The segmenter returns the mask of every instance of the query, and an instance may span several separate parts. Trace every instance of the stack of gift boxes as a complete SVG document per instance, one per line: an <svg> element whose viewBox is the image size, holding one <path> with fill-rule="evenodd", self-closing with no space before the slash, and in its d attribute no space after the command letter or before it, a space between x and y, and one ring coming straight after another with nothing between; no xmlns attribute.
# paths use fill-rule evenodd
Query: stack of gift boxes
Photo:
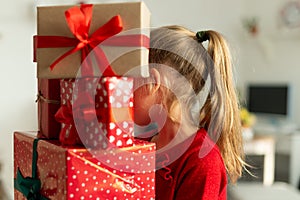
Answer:
<svg viewBox="0 0 300 200"><path fill-rule="evenodd" d="M37 63L38 96L37 100L38 108L38 131L28 132L19 131L14 133L14 199L155 199L155 144L139 140L134 137L133 90L133 76L147 74L149 36L141 29L149 27L150 15L148 10L143 2L131 2L133 3L85 4L70 6L56 6L38 7L37 34L34 38L34 59ZM110 56L107 52L118 52L119 55ZM131 74L132 69L136 66L140 67ZM115 58L112 62L110 57ZM128 30L137 30L133 32Z"/></svg>

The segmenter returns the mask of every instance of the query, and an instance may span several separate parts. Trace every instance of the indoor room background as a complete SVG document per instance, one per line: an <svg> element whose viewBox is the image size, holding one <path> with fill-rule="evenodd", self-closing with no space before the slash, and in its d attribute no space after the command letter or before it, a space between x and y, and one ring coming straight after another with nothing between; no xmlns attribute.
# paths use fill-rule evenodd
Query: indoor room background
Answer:
<svg viewBox="0 0 300 200"><path fill-rule="evenodd" d="M257 0L184 0L144 0L151 12L151 26L155 27L163 25L177 24L185 26L194 31L213 29L222 33L228 40L231 46L234 60L236 84L241 96L241 100L245 100L247 83L257 83L288 84L291 89L289 103L288 123L300 124L300 97L300 60L299 56L300 48L300 28L288 28L282 21L281 10L286 0L261 1ZM1 79L0 89L1 93L0 113L0 160L1 164L0 181L11 197L13 192L12 178L13 174L13 146L12 136L14 130L37 130L37 106L35 102L37 92L36 65L32 62L33 56L33 44L32 37L36 32L35 6L40 5L53 5L77 3L79 1L63 0L15 0L13 1L5 1L0 8L0 45L1 65L0 69ZM255 25L257 29L254 33L249 28L249 20L257 19ZM94 1L85 2L121 2L119 1Z"/></svg>

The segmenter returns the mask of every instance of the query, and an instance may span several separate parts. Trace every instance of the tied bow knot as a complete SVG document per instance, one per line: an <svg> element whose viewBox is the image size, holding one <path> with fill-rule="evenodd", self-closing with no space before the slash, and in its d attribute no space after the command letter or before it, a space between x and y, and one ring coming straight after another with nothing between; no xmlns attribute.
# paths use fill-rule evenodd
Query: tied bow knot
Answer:
<svg viewBox="0 0 300 200"><path fill-rule="evenodd" d="M27 199L28 200L45 200L48 199L44 197L39 193L41 188L41 182L39 179L28 177L24 177L21 172L19 168L17 172L17 177L15 181L15 185L16 189L20 191Z"/></svg>
<svg viewBox="0 0 300 200"><path fill-rule="evenodd" d="M67 125L61 130L60 134L59 139L63 144L68 145L81 144L79 136L76 130L83 131L87 124L93 121L93 120L104 119L106 115L106 112L104 108L95 110L94 104L94 99L92 98L90 93L86 92L82 92L74 102L75 107L73 107L69 101L66 105L62 105L56 113L54 118L59 122ZM75 122L79 122L77 125L75 128ZM65 130L69 128L69 131Z"/></svg>
<svg viewBox="0 0 300 200"><path fill-rule="evenodd" d="M76 118L77 117L81 120L87 121L88 122L93 120L96 115L96 112L94 106L94 101L90 94L87 92L82 92L75 101L73 105L77 105L74 109L69 101L66 105L62 105L55 115L56 120L61 123L70 124L74 125L73 113L72 111L74 110L76 114Z"/></svg>
<svg viewBox="0 0 300 200"><path fill-rule="evenodd" d="M68 56L78 51L81 51L81 58L83 65L87 64L84 61L87 57L90 51L95 50L96 56L102 59L96 61L100 64L99 69L107 76L111 76L115 75L109 63L105 57L102 49L97 47L101 43L107 39L121 32L123 28L121 17L118 15L113 17L106 23L89 36L89 32L92 16L92 12L93 4L81 4L80 8L76 6L69 9L65 12L65 16L68 27L71 32L75 38L70 37L58 36L34 36L35 48L49 48L70 47L74 47L68 51L55 60L50 66L50 69L53 70L58 63ZM91 75L90 68L85 75Z"/></svg>
<svg viewBox="0 0 300 200"><path fill-rule="evenodd" d="M37 158L38 160L37 146L39 139L35 139L33 142L32 164L32 177L24 177L21 172L19 168L18 168L16 177L14 180L14 187L24 195L27 199L28 200L45 200L49 199L45 197L40 194L41 185L41 181L37 178Z"/></svg>
<svg viewBox="0 0 300 200"><path fill-rule="evenodd" d="M52 70L56 64L62 60L67 56L80 50L81 50L81 60L84 61L91 50L95 49L95 53L100 57L102 57L103 62L98 62L100 69L107 68L106 75L114 75L111 70L107 60L102 56L99 56L105 54L101 49L96 47L105 40L117 34L122 31L123 27L122 22L120 16L116 16L112 18L105 24L99 28L89 37L89 33L90 25L92 17L92 4L81 4L80 8L76 6L69 9L65 12L66 21L70 30L75 37L78 41L78 44L74 48L67 52L56 60L50 67ZM86 65L88 63L84 62L82 63L86 71L83 70L84 75L91 75L90 66Z"/></svg>
<svg viewBox="0 0 300 200"><path fill-rule="evenodd" d="M92 61L88 54L93 51L96 62L101 73L105 76L116 76L116 74L113 70L108 59L107 58L103 49L99 46L100 44L112 46L141 47L149 48L149 37L143 34L121 35L115 36L123 30L123 25L121 17L117 15L111 18L110 20L100 27L89 36L89 31L92 18L92 12L93 4L81 4L80 7L76 6L69 9L65 12L65 18L70 31L75 37L55 36L41 36L43 35L34 36L34 61L36 61L36 48L53 48L70 47L71 49L59 57L50 65L50 69L53 70L57 64L70 55L78 51L81 51L81 63L82 61L81 75L86 77L93 76L93 70L91 65Z"/></svg>
<svg viewBox="0 0 300 200"><path fill-rule="evenodd" d="M83 40L79 43L78 44L76 48L79 49L80 49L88 45L89 44L89 40Z"/></svg>

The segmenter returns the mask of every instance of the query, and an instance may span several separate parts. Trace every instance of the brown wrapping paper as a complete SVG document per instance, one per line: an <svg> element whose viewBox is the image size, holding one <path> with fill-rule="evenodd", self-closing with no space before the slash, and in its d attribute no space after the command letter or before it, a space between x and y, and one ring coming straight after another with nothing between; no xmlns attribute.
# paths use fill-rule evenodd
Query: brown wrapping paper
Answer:
<svg viewBox="0 0 300 200"><path fill-rule="evenodd" d="M123 23L123 31L120 33L125 35L136 34L143 34L149 37L148 31L145 31L145 28L149 28L150 24L150 13L146 6L143 2L130 2L125 3L95 4L93 7L93 13L89 35L108 21L114 16L119 15L121 16ZM51 71L49 67L55 60L66 52L72 48L37 48L35 51L35 55L37 63L37 76L40 78L46 78L50 79L55 78L75 78L80 67L81 61L81 52L79 51L67 57L62 61ZM137 49L137 47L115 47L108 47L106 53L113 69L117 75L137 75L148 76L148 50L145 48ZM74 6L49 6L45 7L38 7L37 26L37 33L41 36L61 36L74 37L68 27L66 22L64 13L69 8ZM128 74L127 73L130 69L141 66L138 70L136 70ZM134 30L132 33L128 34L128 30ZM97 76L100 74L94 74Z"/></svg>

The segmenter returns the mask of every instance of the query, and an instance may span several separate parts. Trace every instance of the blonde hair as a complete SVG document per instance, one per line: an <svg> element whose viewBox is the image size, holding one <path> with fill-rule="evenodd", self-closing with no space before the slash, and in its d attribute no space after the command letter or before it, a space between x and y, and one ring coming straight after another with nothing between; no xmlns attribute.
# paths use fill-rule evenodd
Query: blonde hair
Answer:
<svg viewBox="0 0 300 200"><path fill-rule="evenodd" d="M171 113L173 107L179 104L176 99L183 99L187 104L185 110L191 110L202 89L206 86L204 86L209 75L211 82L210 90L207 98L198 114L197 126L211 129L210 136L215 137L226 167L227 171L232 182L235 182L241 175L244 163L244 157L241 133L241 126L239 114L239 107L233 79L233 75L231 59L228 46L221 34L211 30L204 32L209 39L207 50L204 47L198 40L195 33L181 26L166 26L151 31L151 42L150 47L149 63L155 66L159 64L167 65L181 75L169 80L165 80L165 84L172 87L172 93L177 95L166 95L165 103ZM179 79L189 82L191 88L184 88ZM219 135L213 135L219 132Z"/></svg>

